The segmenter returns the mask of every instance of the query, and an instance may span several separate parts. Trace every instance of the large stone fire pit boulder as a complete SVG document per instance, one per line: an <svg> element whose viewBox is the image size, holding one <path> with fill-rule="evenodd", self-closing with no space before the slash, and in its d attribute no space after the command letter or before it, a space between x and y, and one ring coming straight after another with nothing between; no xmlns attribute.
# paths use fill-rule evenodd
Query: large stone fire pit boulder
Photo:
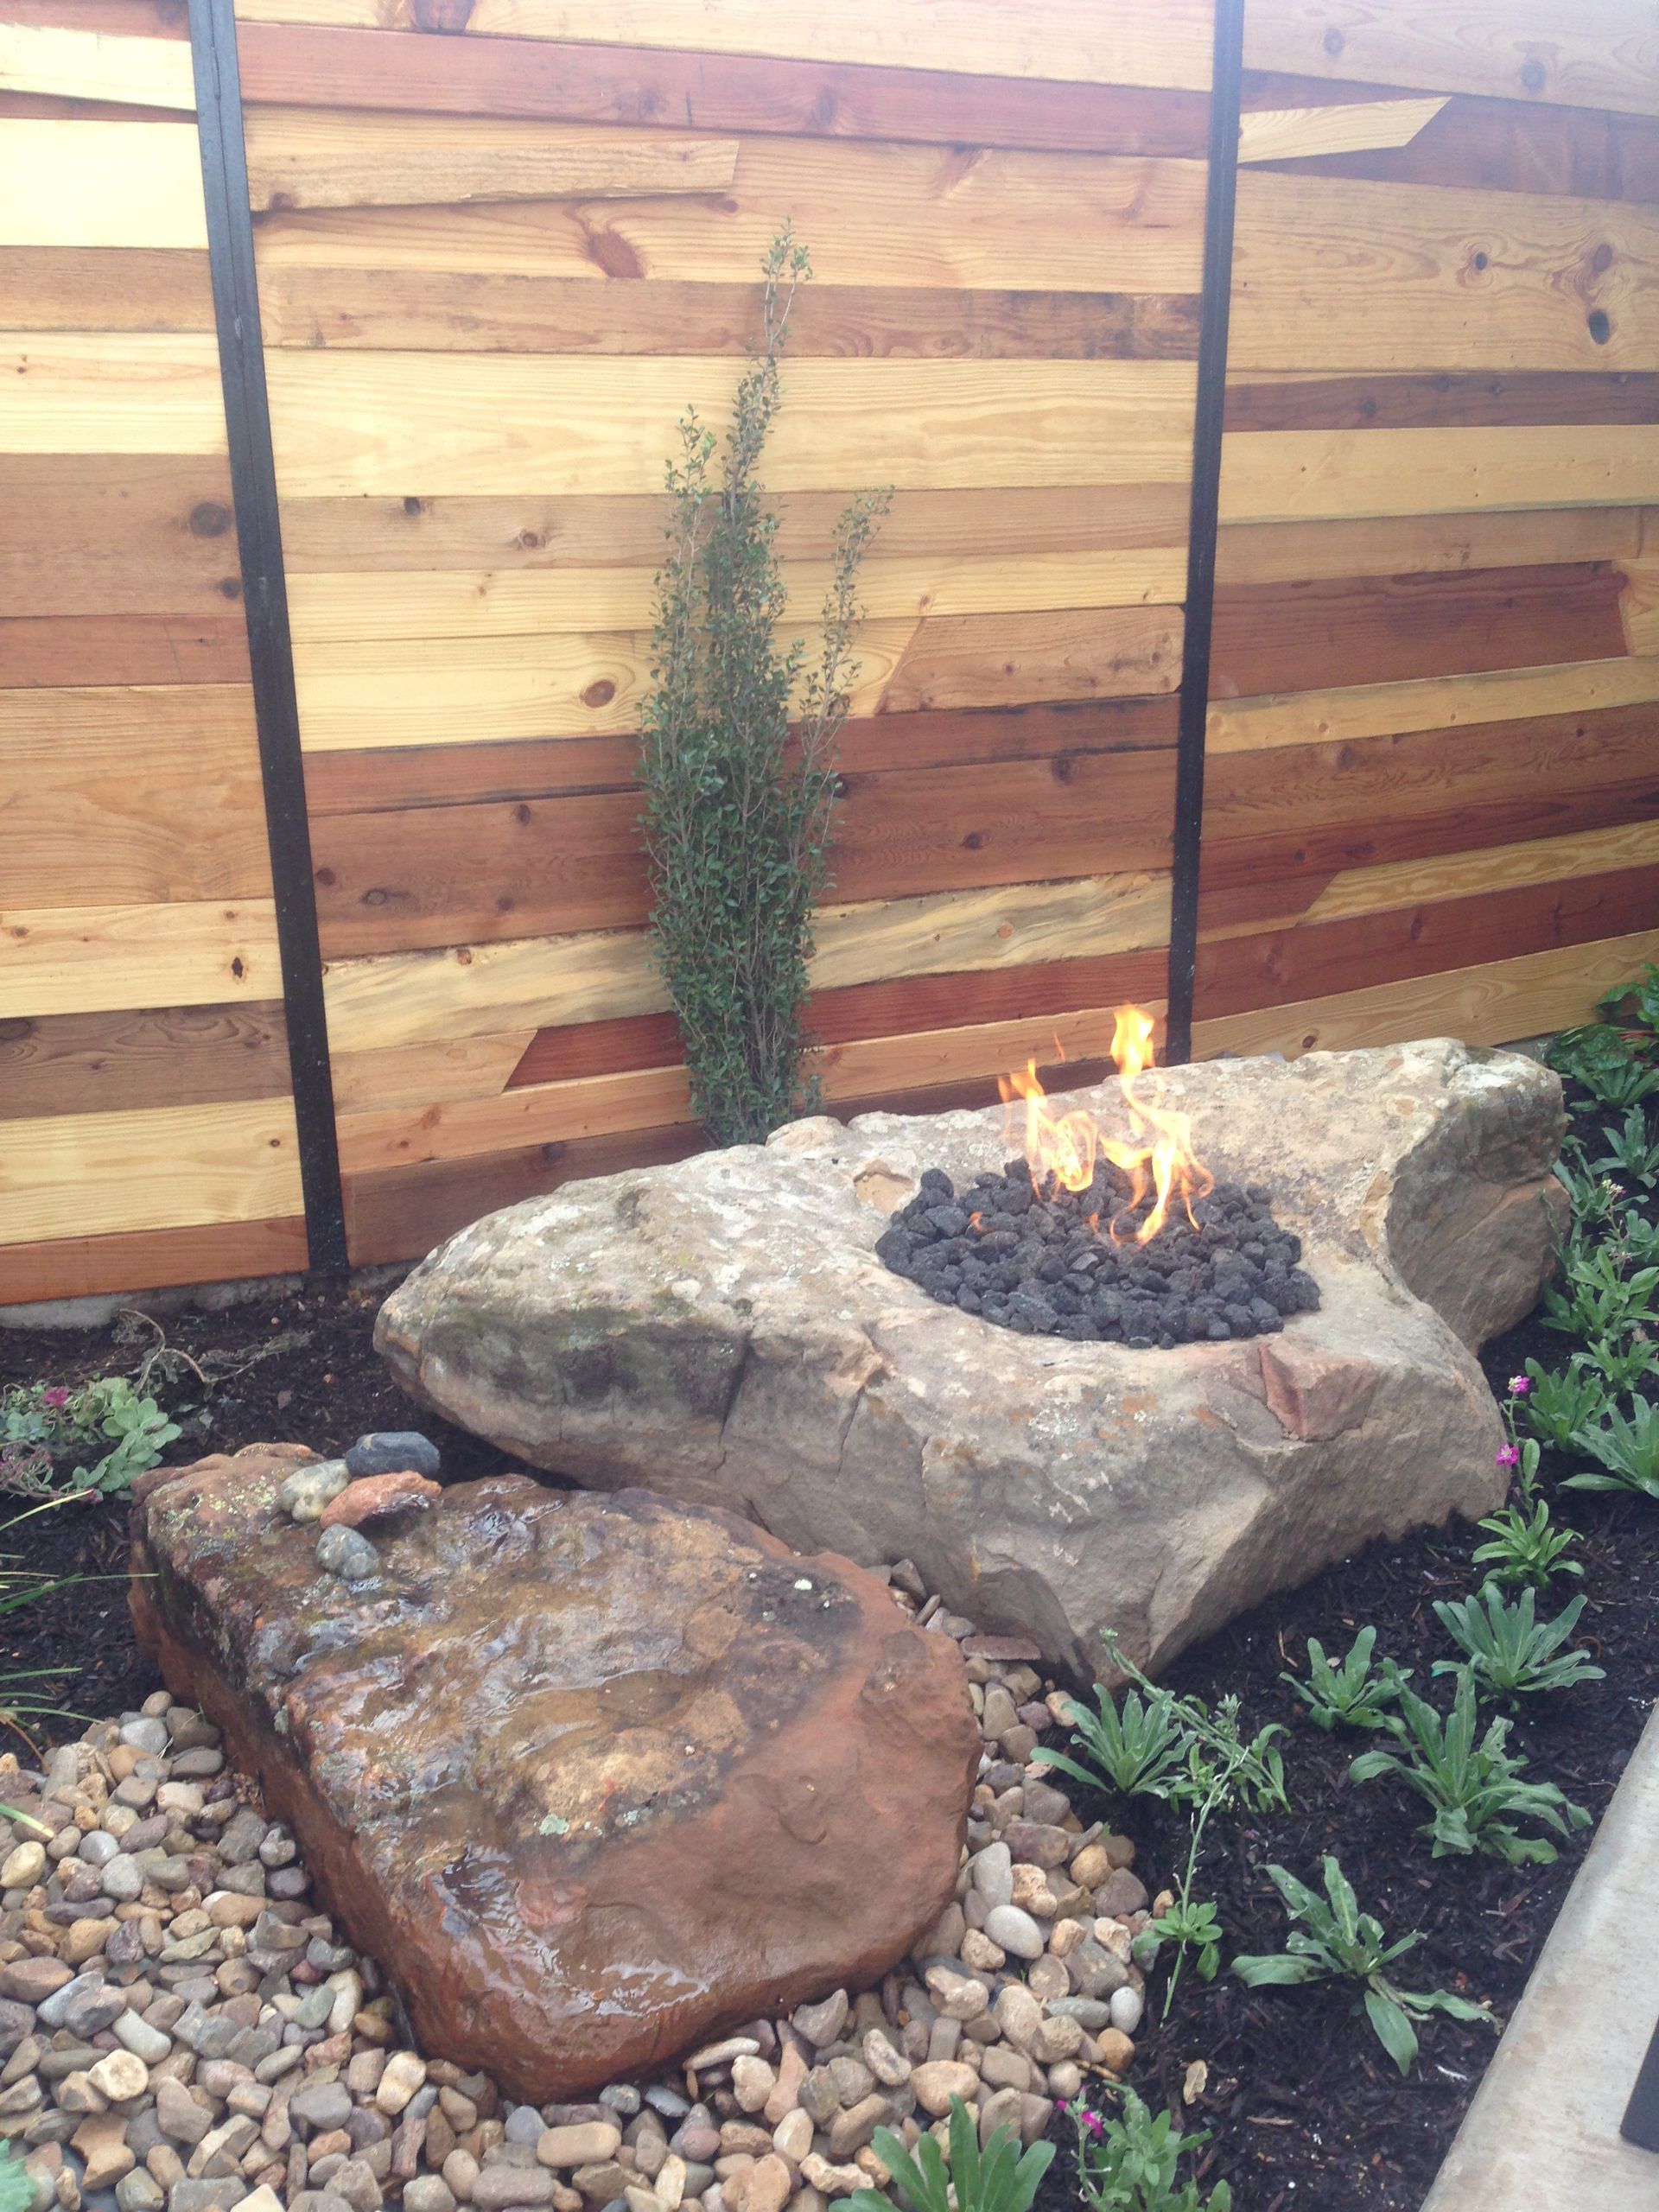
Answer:
<svg viewBox="0 0 1659 2212"><path fill-rule="evenodd" d="M910 1554L949 1603L987 1627L1033 1634L1058 1664L1092 1671L1104 1626L1153 1666L1278 1587L1294 1585L1370 1537L1491 1508L1503 1494L1498 1417L1471 1351L1530 1308L1550 1262L1554 1164L1563 1124L1558 1079L1527 1058L1434 1040L1393 1049L1202 1065L1166 1075L1167 1102L1190 1115L1197 1151L1220 1179L1269 1185L1280 1223L1300 1234L1323 1303L1269 1337L1144 1350L1020 1335L930 1299L874 1256L876 1238L931 1165L963 1181L1011 1149L1000 1110L795 1123L767 1143L575 1185L490 1216L441 1246L385 1303L376 1342L407 1390L530 1460L599 1487L635 1484L741 1512L797 1547L830 1546L869 1563ZM1071 1099L1127 1135L1121 1092L1112 1083Z"/></svg>
<svg viewBox="0 0 1659 2212"><path fill-rule="evenodd" d="M569 2097L666 2062L745 2021L880 1975L906 1952L950 1898L980 1739L957 1645L909 1624L881 1584L840 1558L802 1557L734 1516L634 1491L607 1498L551 1492L520 1475L461 1485L373 1528L378 1567L357 1582L321 1570L317 1525L296 1526L276 1503L280 1482L310 1454L274 1446L147 1478L135 1516L134 1618L174 1692L200 1702L299 1839L335 1914L395 1980L424 2048L488 2073L529 2101Z"/></svg>

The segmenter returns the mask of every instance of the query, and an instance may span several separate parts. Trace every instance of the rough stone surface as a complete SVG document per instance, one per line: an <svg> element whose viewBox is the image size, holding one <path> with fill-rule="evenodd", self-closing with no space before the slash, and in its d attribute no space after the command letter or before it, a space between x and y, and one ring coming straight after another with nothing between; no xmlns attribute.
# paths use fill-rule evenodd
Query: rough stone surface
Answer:
<svg viewBox="0 0 1659 2212"><path fill-rule="evenodd" d="M874 1244L930 1165L962 1182L1007 1154L1000 1111L793 1123L767 1143L581 1183L498 1212L448 1240L389 1297L376 1339L401 1385L447 1415L530 1460L602 1489L642 1483L691 1502L730 1507L801 1548L828 1546L868 1563L906 1556L944 1600L987 1630L1028 1634L1056 1663L1093 1671L1103 1626L1118 1630L1132 1656L1154 1667L1275 1588L1297 1582L1369 1539L1498 1503L1500 1423L1470 1349L1528 1309L1550 1263L1553 1166L1563 1123L1557 1077L1527 1058L1436 1040L1384 1050L1206 1064L1164 1076L1166 1102L1190 1116L1197 1151L1220 1179L1268 1185L1279 1222L1299 1235L1324 1305L1268 1338L1141 1350L1020 1336L932 1301L875 1258ZM1074 1095L1109 1129L1127 1123L1116 1083Z"/></svg>
<svg viewBox="0 0 1659 2212"><path fill-rule="evenodd" d="M800 1557L730 1516L636 1491L609 1497L552 1492L520 1476L456 1486L382 1539L380 1573L360 1586L319 1573L315 1537L278 1509L278 1490L303 1454L271 1446L146 1478L135 1513L134 1618L176 1695L193 1695L299 1840L339 1918L398 1983L423 2047L487 2069L518 2094L537 2102L601 2085L839 1984L866 1985L899 1958L950 1898L981 1740L955 1642L914 1627L878 1580L836 1557ZM269 1914L249 1931L254 1958L296 1934Z"/></svg>

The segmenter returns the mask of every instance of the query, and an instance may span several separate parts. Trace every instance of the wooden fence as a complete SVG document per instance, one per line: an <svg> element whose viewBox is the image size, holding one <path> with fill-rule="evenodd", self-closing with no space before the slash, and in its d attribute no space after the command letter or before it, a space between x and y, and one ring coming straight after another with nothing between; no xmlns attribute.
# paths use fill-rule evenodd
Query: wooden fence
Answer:
<svg viewBox="0 0 1659 2212"><path fill-rule="evenodd" d="M1173 898L1197 933L1194 1049L1293 1051L1450 1030L1493 1042L1585 1016L1598 991L1659 953L1659 23L1646 0L1245 0L1236 168L1236 1L1110 0L238 0L236 43L308 831L315 905L347 1246L354 1262L410 1256L490 1205L695 1144L671 1026L648 958L632 772L666 456L688 402L718 427L758 320L757 262L785 215L811 249L770 461L800 621L812 623L835 513L861 485L896 487L875 556L815 979L821 1077L835 1110L976 1101L1027 1054L1097 1059L1118 1001L1165 1002ZM215 340L187 27L169 0L0 0L0 270L22 404L0 408L0 796L6 804L0 1061L0 1300L298 1265L299 1185L234 539ZM1206 519L1200 371L1227 387L1218 534ZM280 772L282 679L261 651L261 734ZM194 0L196 60L230 42L223 0ZM1184 709L1188 779L1205 755L1203 817L1176 821ZM1211 240L1237 188L1230 266ZM1208 704L1181 684L1209 646Z"/></svg>

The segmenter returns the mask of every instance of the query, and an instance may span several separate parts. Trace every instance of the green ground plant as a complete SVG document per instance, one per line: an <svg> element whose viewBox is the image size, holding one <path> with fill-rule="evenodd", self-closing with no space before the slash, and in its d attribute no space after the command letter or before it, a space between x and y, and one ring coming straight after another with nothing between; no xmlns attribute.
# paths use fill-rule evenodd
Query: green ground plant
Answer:
<svg viewBox="0 0 1659 2212"><path fill-rule="evenodd" d="M1021 2152L1017 2137L1008 2126L997 2127L982 2152L975 2123L960 2096L952 2096L950 2106L948 2158L931 2133L922 2133L913 2155L897 2134L887 2127L875 2130L873 2146L907 2212L1027 2212L1054 2156L1054 2145L1042 2141ZM854 2192L846 2201L852 2212L895 2212L892 2200L881 2191L868 2188Z"/></svg>
<svg viewBox="0 0 1659 2212"><path fill-rule="evenodd" d="M836 531L821 648L810 668L803 642L780 649L775 634L785 612L785 587L775 546L778 523L758 480L762 454L783 397L779 368L796 287L811 276L808 255L785 226L766 256L760 351L738 386L718 483L712 472L717 442L690 410L680 421L680 457L665 473L671 517L657 591L651 687L645 705L639 767L655 953L684 1044L694 1112L717 1144L755 1142L815 1102L804 1072L813 911L828 883L828 844L836 789L836 746L856 671L849 650L860 620L855 578L887 504L886 494L863 494L849 505Z"/></svg>
<svg viewBox="0 0 1659 2212"><path fill-rule="evenodd" d="M72 1491L94 1491L107 1496L125 1495L138 1475L159 1463L163 1447L182 1433L152 1397L138 1395L125 1376L101 1376L74 1390L39 1385L11 1386L0 1399L0 1488L25 1495L44 1495L66 1484Z"/></svg>
<svg viewBox="0 0 1659 2212"><path fill-rule="evenodd" d="M1562 1253L1562 1282L1550 1287L1545 1294L1543 1318L1547 1325L1593 1343L1598 1339L1622 1340L1638 1326L1654 1320L1652 1300L1659 1281L1659 1266L1637 1268L1626 1277L1617 1250L1605 1243L1589 1249L1570 1243Z"/></svg>
<svg viewBox="0 0 1659 2212"><path fill-rule="evenodd" d="M1494 2023L1489 2008L1441 1990L1415 1992L1401 1989L1385 1970L1422 1940L1416 1932L1389 1943L1378 1920L1358 1910L1355 1893L1334 1855L1323 1858L1324 1898L1275 1864L1267 1867L1294 1923L1283 1954L1239 1955L1231 1968L1249 1986L1295 1986L1332 1978L1349 1978L1362 1985L1363 2008L1371 2027L1404 2077L1418 2056L1417 2023L1436 2012L1466 2021Z"/></svg>
<svg viewBox="0 0 1659 2212"><path fill-rule="evenodd" d="M1307 1639L1308 1677L1305 1682L1288 1672L1281 1675L1306 1707L1314 1724L1328 1732L1341 1726L1368 1729L1381 1726L1410 1674L1387 1659L1374 1671L1371 1663L1376 1640L1376 1629L1368 1625L1360 1629L1348 1654L1339 1665L1328 1659L1318 1638Z"/></svg>
<svg viewBox="0 0 1659 2212"><path fill-rule="evenodd" d="M1610 1022L1584 1026L1560 1033L1545 1050L1546 1064L1589 1092L1597 1103L1614 1106L1634 1105L1659 1088L1659 1072L1645 1065L1623 1030Z"/></svg>
<svg viewBox="0 0 1659 2212"><path fill-rule="evenodd" d="M1554 1523L1549 1503L1540 1496L1529 1502L1511 1503L1479 1520L1477 1527L1489 1533L1490 1541L1474 1548L1472 1562L1487 1569L1487 1581L1502 1588L1544 1588L1557 1574L1583 1575L1582 1565L1564 1556L1580 1539L1577 1531Z"/></svg>
<svg viewBox="0 0 1659 2212"><path fill-rule="evenodd" d="M1462 1662L1435 1662L1433 1675L1459 1674L1466 1667L1478 1688L1507 1697L1554 1691L1605 1678L1605 1671L1569 1643L1587 1601L1584 1595L1576 1596L1554 1620L1540 1623L1535 1618L1535 1592L1530 1586L1522 1590L1517 1600L1510 1600L1492 1584L1463 1602L1436 1601L1433 1608L1442 1626L1465 1656Z"/></svg>
<svg viewBox="0 0 1659 2212"><path fill-rule="evenodd" d="M1606 1152L1589 1165L1592 1172L1623 1177L1649 1189L1659 1178L1659 1140L1649 1137L1645 1114L1639 1103L1630 1104L1618 1129L1606 1139Z"/></svg>
<svg viewBox="0 0 1659 2212"><path fill-rule="evenodd" d="M1649 1033L1659 1033L1659 963L1646 962L1640 980L1606 994L1597 1003L1597 1009L1611 1019L1630 1019L1640 1022Z"/></svg>
<svg viewBox="0 0 1659 2212"><path fill-rule="evenodd" d="M1077 2101L1065 2108L1077 2127L1077 2185L1089 2212L1231 2212L1232 2193L1226 2181L1218 2181L1207 2197L1201 2196L1198 2183L1190 2177L1178 2183L1178 2167L1182 2158L1194 2155L1212 2139L1207 2130L1178 2132L1167 2110L1154 2115L1133 2089L1123 2088L1122 2115L1101 2112Z"/></svg>
<svg viewBox="0 0 1659 2212"><path fill-rule="evenodd" d="M1565 1487L1599 1491L1625 1490L1659 1499L1659 1408L1637 1393L1632 1395L1630 1417L1610 1406L1599 1421L1575 1432L1573 1440L1580 1451L1598 1462L1598 1469L1579 1472L1567 1478Z"/></svg>
<svg viewBox="0 0 1659 2212"><path fill-rule="evenodd" d="M1536 1360L1528 1359L1524 1376L1511 1382L1512 1399L1518 1395L1521 1417L1535 1440L1560 1451L1570 1446L1576 1430L1597 1418L1607 1404L1606 1385L1600 1373L1586 1352L1574 1352L1564 1370L1554 1372L1543 1369ZM1516 1385L1524 1379L1529 1387L1517 1394Z"/></svg>
<svg viewBox="0 0 1659 2212"><path fill-rule="evenodd" d="M1133 1957L1144 1971L1149 1968L1166 1946L1175 1946L1179 1960L1190 1955L1200 1980L1213 1981L1219 1968L1221 1945L1224 1932L1214 1902L1179 1898L1165 1911L1152 1919L1133 1942ZM1166 1990L1163 2017L1167 2018L1178 1977L1173 1974Z"/></svg>

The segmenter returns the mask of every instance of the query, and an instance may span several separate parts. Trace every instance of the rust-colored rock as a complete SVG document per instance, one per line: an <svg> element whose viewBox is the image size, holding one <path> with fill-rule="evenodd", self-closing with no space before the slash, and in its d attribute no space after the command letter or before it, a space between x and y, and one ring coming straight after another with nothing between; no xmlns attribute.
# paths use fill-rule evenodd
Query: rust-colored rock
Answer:
<svg viewBox="0 0 1659 2212"><path fill-rule="evenodd" d="M278 1485L309 1453L279 1445L166 1471L135 1509L133 1616L175 1693L199 1701L298 1838L333 1911L394 1979L424 2044L539 2103L654 2068L751 2018L886 1972L937 1917L951 1894L979 1739L956 1645L906 1623L877 1580L836 1555L800 1556L734 1516L643 1493L564 1494L515 1476L447 1488L425 1510L377 1529L380 1574L351 1588L317 1569L315 1529L296 1527L276 1505Z"/></svg>
<svg viewBox="0 0 1659 2212"><path fill-rule="evenodd" d="M316 1524L319 1529L336 1525L359 1526L407 1510L421 1508L441 1494L441 1484L413 1470L403 1470L354 1480L324 1508Z"/></svg>

